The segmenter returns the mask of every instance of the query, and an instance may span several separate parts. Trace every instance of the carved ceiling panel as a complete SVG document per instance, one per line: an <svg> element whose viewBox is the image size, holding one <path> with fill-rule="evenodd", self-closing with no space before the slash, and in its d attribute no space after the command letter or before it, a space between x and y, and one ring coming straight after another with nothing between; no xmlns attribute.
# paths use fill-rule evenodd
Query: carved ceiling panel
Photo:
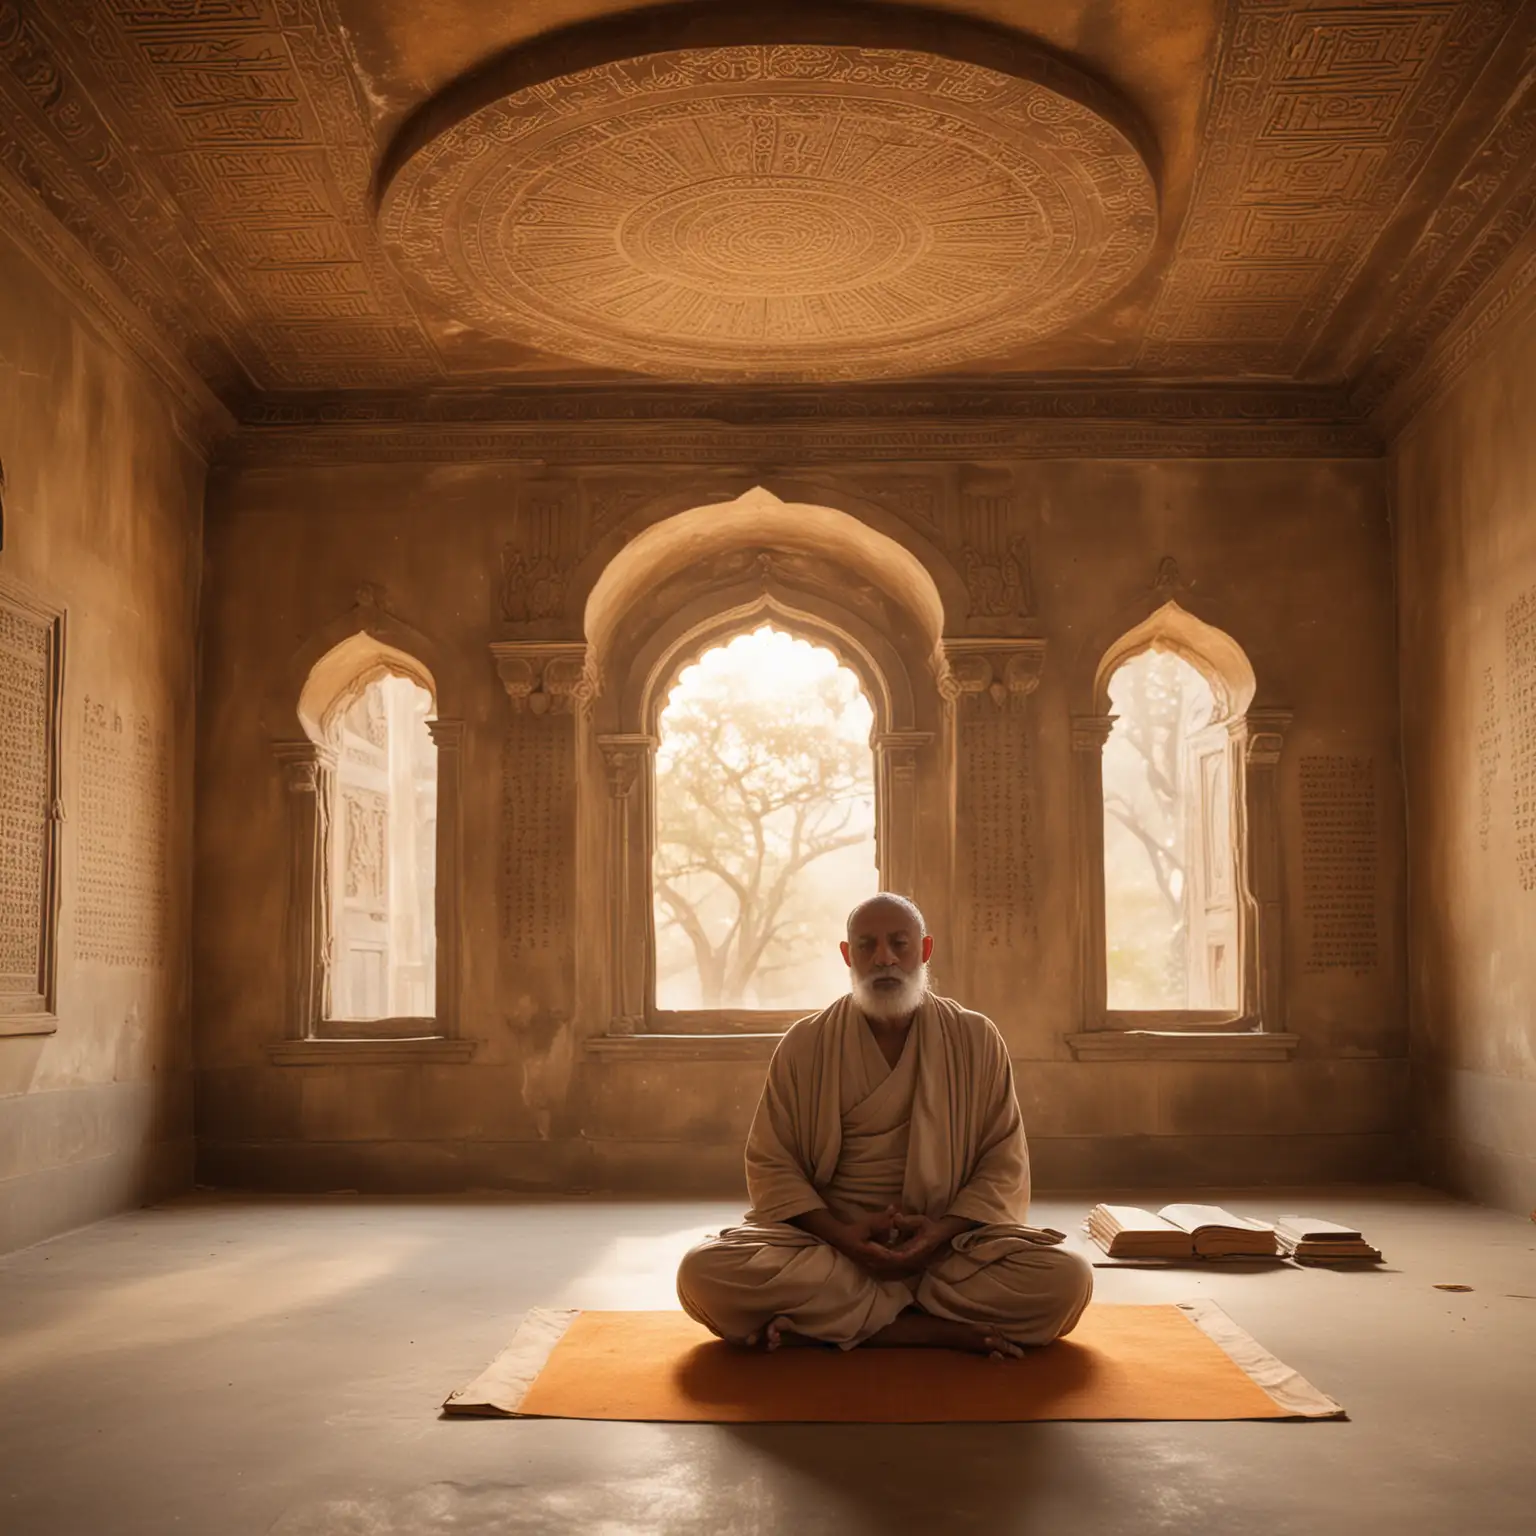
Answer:
<svg viewBox="0 0 1536 1536"><path fill-rule="evenodd" d="M427 390L535 379L719 381L1071 374L1142 384L1192 380L1327 384L1371 411L1414 398L1435 359L1505 312L1496 295L1536 287L1533 65L1536 4L1513 0L1193 0L1175 49L1149 45L1150 11L1116 0L964 0L969 19L902 4L751 0L692 5L685 36L667 42L670 12L605 7L603 0L530 0L483 45L522 50L500 88L430 122L442 72L414 72L398 41L426 27L415 0L0 0L0 218L161 374L249 413L257 396ZM480 0L433 0L455 60L473 57ZM603 39L640 17L648 44L625 52ZM556 28L579 15L593 28L574 43ZM730 23L739 36L725 46L701 33ZM393 59L383 84L358 61Z"/></svg>
<svg viewBox="0 0 1536 1536"><path fill-rule="evenodd" d="M830 381L933 371L1060 329L1116 293L1144 262L1157 230L1157 199L1150 172L1128 135L1097 110L1048 86L933 56L895 50L797 46L678 51L591 69L514 93L457 121L407 161L386 192L380 217L387 245L402 267L452 312L484 329L596 364L684 379Z"/></svg>

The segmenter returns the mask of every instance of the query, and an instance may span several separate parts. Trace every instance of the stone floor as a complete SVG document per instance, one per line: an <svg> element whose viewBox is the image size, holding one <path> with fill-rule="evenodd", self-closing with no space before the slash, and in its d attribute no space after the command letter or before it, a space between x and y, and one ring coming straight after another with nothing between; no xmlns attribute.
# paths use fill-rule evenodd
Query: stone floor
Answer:
<svg viewBox="0 0 1536 1536"><path fill-rule="evenodd" d="M1348 1407L1350 1423L1080 1424L915 1427L736 1427L440 1420L435 1405L488 1361L529 1305L670 1306L674 1262L694 1237L736 1210L704 1203L193 1199L121 1217L0 1260L0 1530L20 1536L414 1536L543 1533L996 1533L1254 1532L1266 1536L1529 1535L1536 1527L1536 1225L1414 1189L1227 1197L1232 1207L1256 1216L1289 1209L1359 1221L1388 1253L1382 1273L1098 1271L1100 1300L1148 1302L1211 1295L1268 1347ZM1036 1218L1075 1229L1086 1203L1043 1199ZM1434 1290L1444 1280L1474 1286L1466 1295Z"/></svg>

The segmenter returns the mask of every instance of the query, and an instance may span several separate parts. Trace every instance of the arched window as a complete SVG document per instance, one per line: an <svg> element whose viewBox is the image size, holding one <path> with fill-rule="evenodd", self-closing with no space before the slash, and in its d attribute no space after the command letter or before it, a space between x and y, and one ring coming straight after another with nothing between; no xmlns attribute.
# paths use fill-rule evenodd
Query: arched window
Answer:
<svg viewBox="0 0 1536 1536"><path fill-rule="evenodd" d="M1095 714L1075 719L1073 737L1079 766L1075 804L1082 861L1084 1025L1089 1028L1205 1027L1283 1032L1282 912L1276 774L1289 713L1253 707L1256 679L1246 654L1233 638L1170 601L1108 648L1095 674Z"/></svg>
<svg viewBox="0 0 1536 1536"><path fill-rule="evenodd" d="M1115 720L1103 748L1104 868L1107 999L1109 1010L1236 1010L1238 936L1228 732L1207 677L1178 653L1153 647L1121 663L1108 681L1109 703Z"/></svg>
<svg viewBox="0 0 1536 1536"><path fill-rule="evenodd" d="M291 847L285 947L289 1041L371 1043L375 1058L467 1059L468 1045L457 1039L459 870L461 866L460 759L462 721L441 718L434 675L411 652L431 642L393 618L361 604L352 617L367 625L332 644L307 670L297 703L303 739L274 742L274 752L285 770Z"/></svg>
<svg viewBox="0 0 1536 1536"><path fill-rule="evenodd" d="M429 691L410 677L386 674L374 677L333 707L325 731L337 754L330 813L330 877L328 883L329 1018L351 1021L433 1017L435 1003L437 754L426 725L434 703Z"/></svg>
<svg viewBox="0 0 1536 1536"><path fill-rule="evenodd" d="M706 652L680 673L659 716L655 771L654 891L656 1006L662 1010L810 1008L846 988L846 974L833 941L849 908L877 887L873 711L857 676L829 650L764 623Z"/></svg>

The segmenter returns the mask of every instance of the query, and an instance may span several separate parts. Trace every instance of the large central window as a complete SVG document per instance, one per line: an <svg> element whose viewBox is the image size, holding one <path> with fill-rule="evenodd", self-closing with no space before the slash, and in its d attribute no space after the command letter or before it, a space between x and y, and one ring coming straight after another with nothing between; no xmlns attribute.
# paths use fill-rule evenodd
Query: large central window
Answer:
<svg viewBox="0 0 1536 1536"><path fill-rule="evenodd" d="M877 888L873 712L857 676L830 651L765 624L716 647L683 670L660 716L656 769L656 835L653 871L656 936L656 1007L666 1010L737 1008L782 1009L822 1006L847 988L847 973L837 948L847 910Z"/></svg>

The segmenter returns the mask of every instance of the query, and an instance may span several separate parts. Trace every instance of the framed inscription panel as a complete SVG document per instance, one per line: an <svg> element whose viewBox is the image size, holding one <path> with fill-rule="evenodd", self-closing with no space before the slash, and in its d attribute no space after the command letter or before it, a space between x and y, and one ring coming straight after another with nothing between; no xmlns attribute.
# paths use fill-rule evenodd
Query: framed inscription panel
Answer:
<svg viewBox="0 0 1536 1536"><path fill-rule="evenodd" d="M60 791L59 762L63 662L64 614L16 583L0 575L0 1034L37 1032L51 1023L54 1007L59 878Z"/></svg>

